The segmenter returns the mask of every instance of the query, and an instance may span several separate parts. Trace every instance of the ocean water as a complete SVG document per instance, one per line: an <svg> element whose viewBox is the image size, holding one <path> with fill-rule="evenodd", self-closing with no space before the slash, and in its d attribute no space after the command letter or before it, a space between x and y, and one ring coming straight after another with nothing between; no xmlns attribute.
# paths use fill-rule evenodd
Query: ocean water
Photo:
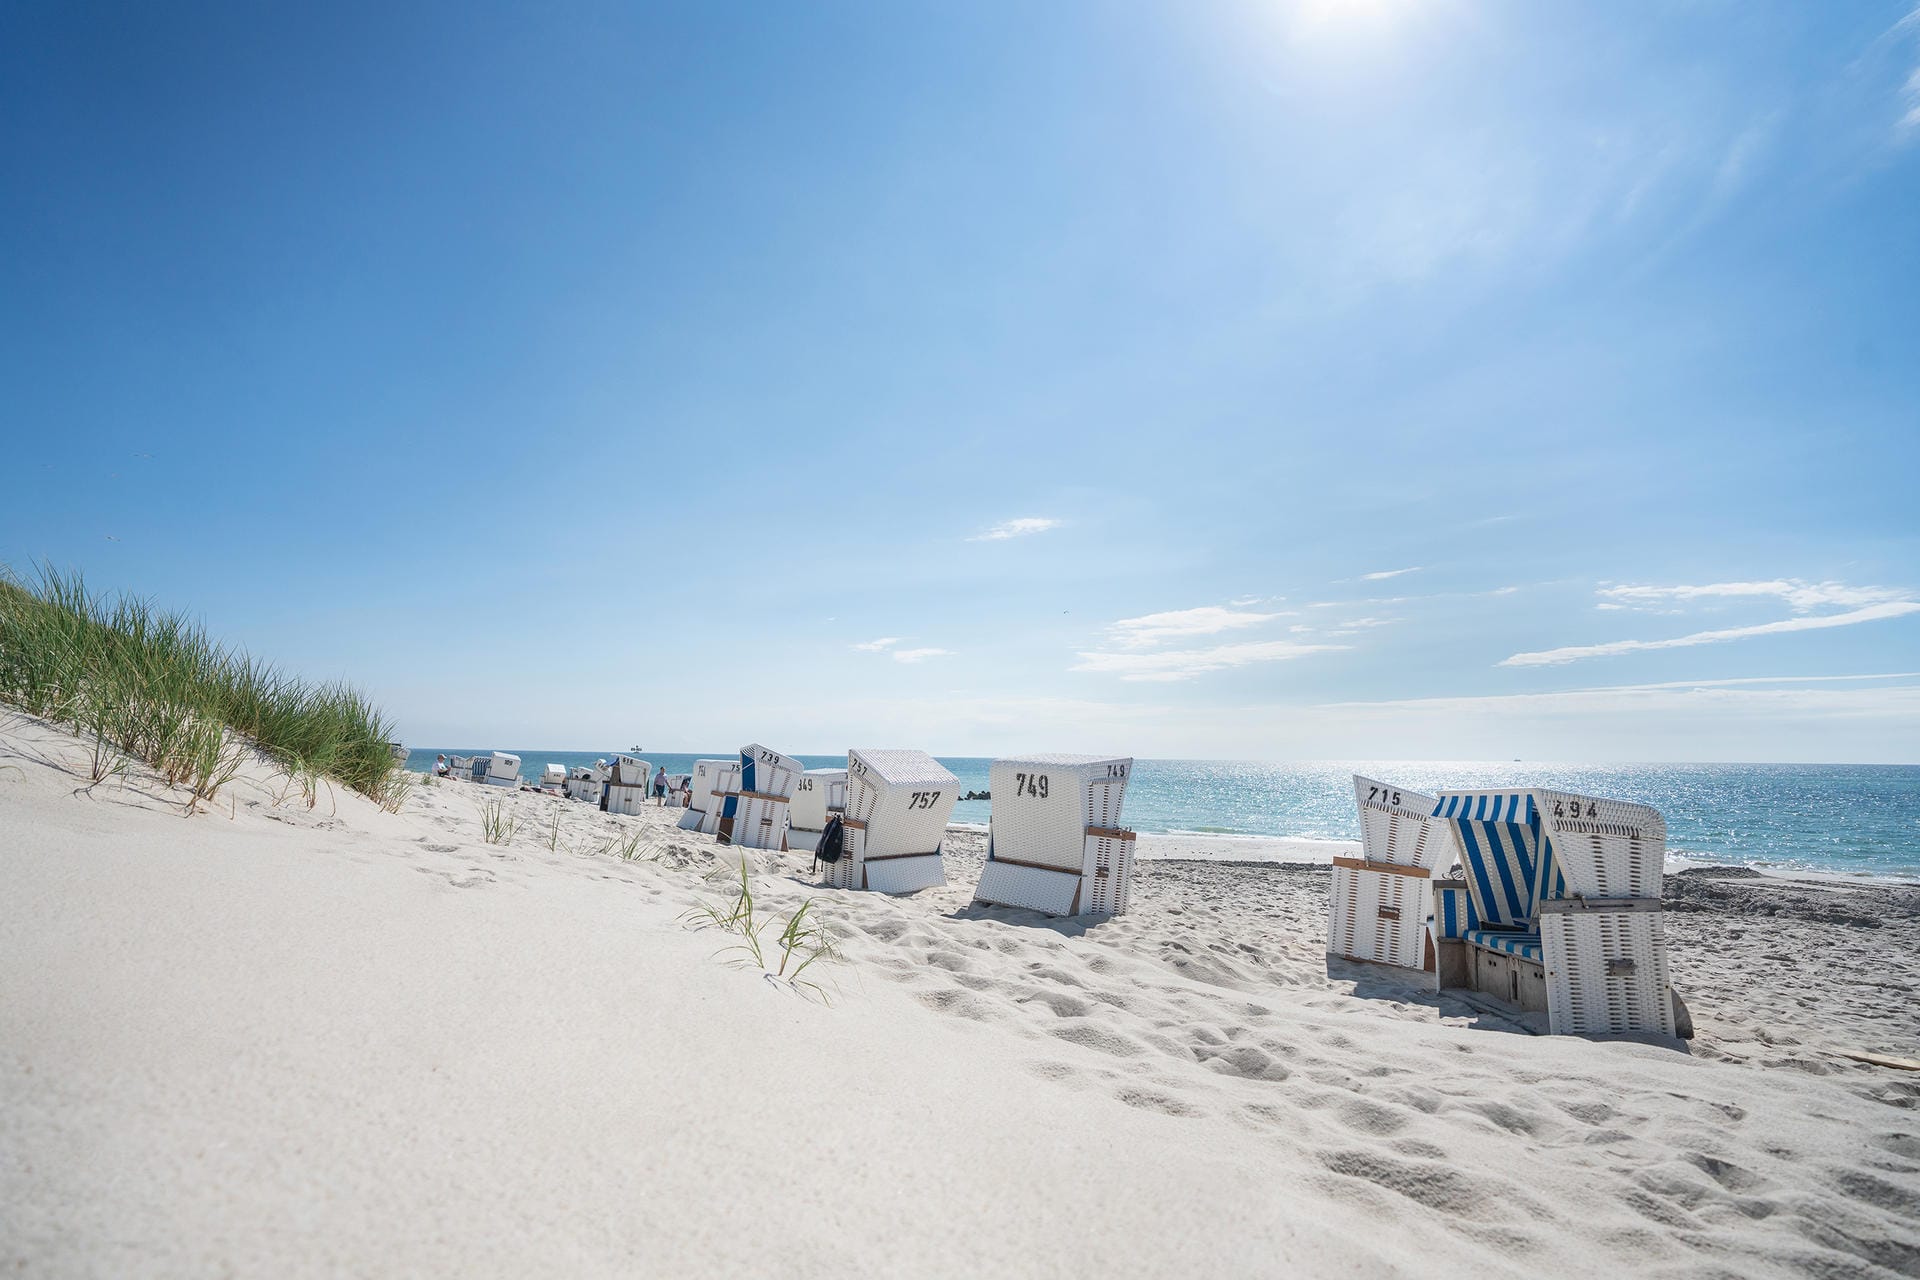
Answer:
<svg viewBox="0 0 1920 1280"><path fill-rule="evenodd" d="M1355 840L1358 832L1350 778L1355 772L1423 791L1454 787L1544 786L1651 805L1665 816L1672 860L1752 866L1768 870L1920 878L1920 766L1695 764L1541 764L1516 762L1352 761L1293 763L1145 759L1137 761L1125 798L1125 824L1143 832ZM587 764L612 752L520 751L523 778L536 779L544 763ZM941 758L958 779L960 793L989 790L987 758ZM732 758L731 751L638 754L671 773L690 772L696 758ZM962 801L955 806L954 822L985 824L990 811L989 801ZM413 750L409 768L430 768L436 754L475 754L474 748ZM844 766L845 756L800 756L809 768Z"/></svg>

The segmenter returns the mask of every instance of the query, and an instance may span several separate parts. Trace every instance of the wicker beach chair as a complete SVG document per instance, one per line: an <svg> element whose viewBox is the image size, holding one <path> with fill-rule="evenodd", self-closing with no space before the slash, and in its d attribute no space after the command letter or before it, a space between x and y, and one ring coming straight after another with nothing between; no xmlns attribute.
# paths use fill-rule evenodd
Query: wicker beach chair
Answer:
<svg viewBox="0 0 1920 1280"><path fill-rule="evenodd" d="M714 834L722 844L774 850L784 849L788 802L799 777L805 772L799 761L756 743L741 748L735 784L721 798L721 814Z"/></svg>
<svg viewBox="0 0 1920 1280"><path fill-rule="evenodd" d="M519 756L497 751L487 755L473 757L472 781L507 788L517 788L520 782L519 771L521 760Z"/></svg>
<svg viewBox="0 0 1920 1280"><path fill-rule="evenodd" d="M1135 841L1134 833L1117 825L1133 759L1077 755L1043 755L994 761L990 768L991 805L988 855L974 901L1026 908L1057 916L1122 914L1129 904Z"/></svg>
<svg viewBox="0 0 1920 1280"><path fill-rule="evenodd" d="M1676 1033L1676 1005L1670 985L1660 897L1665 855L1665 826L1661 815L1650 807L1543 789L1441 791L1433 812L1449 832L1465 878L1433 882L1437 988L1466 987L1547 1016L1552 1034Z"/></svg>
<svg viewBox="0 0 1920 1280"><path fill-rule="evenodd" d="M824 882L829 886L901 894L946 884L941 852L947 823L957 796L957 778L925 752L907 749L854 749L848 757L842 858L825 866Z"/></svg>
<svg viewBox="0 0 1920 1280"><path fill-rule="evenodd" d="M614 757L600 803L603 810L611 814L635 814L641 811L649 795L652 767L650 762L630 755L619 754Z"/></svg>
<svg viewBox="0 0 1920 1280"><path fill-rule="evenodd" d="M589 801L597 806L609 772L600 765L584 766L574 766L568 769L563 789L566 796L571 799Z"/></svg>
<svg viewBox="0 0 1920 1280"><path fill-rule="evenodd" d="M738 769L738 759L702 759L695 762L689 804L677 823L679 829L701 831L711 835L717 828L722 794L730 788L727 777L729 771Z"/></svg>
<svg viewBox="0 0 1920 1280"><path fill-rule="evenodd" d="M842 767L806 770L797 782L788 807L787 847L791 850L810 853L814 851L829 817L836 813L845 814L848 771Z"/></svg>
<svg viewBox="0 0 1920 1280"><path fill-rule="evenodd" d="M1442 857L1452 858L1452 843L1434 815L1436 798L1357 775L1353 778L1361 831L1361 857L1334 857L1329 912L1328 954L1422 971L1434 967L1426 922L1431 911L1431 881Z"/></svg>

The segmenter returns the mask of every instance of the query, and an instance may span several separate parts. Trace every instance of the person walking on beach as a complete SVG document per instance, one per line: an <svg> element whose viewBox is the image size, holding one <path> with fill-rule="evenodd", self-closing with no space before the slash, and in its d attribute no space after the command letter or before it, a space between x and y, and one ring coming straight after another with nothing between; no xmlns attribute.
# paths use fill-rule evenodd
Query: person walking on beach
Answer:
<svg viewBox="0 0 1920 1280"><path fill-rule="evenodd" d="M664 806L667 787L667 777L664 766L660 766L653 780L653 792L658 806Z"/></svg>

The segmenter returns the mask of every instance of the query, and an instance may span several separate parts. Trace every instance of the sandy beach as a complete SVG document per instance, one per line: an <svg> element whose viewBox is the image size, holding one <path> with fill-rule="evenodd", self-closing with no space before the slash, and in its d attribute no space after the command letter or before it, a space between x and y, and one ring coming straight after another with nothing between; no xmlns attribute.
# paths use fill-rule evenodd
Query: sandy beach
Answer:
<svg viewBox="0 0 1920 1280"><path fill-rule="evenodd" d="M0 731L0 1204L0 1269L35 1276L228 1274L1497 1275L1897 1276L1920 1271L1920 1075L1844 1057L1850 1051L1912 1056L1919 1041L1920 888L1691 873L1667 880L1672 969L1699 1029L1687 1047L1537 1036L1511 1019L1430 992L1420 976L1326 959L1324 867L1159 856L1143 861L1130 914L1099 924L968 905L985 837L951 833L947 888L900 899L819 889L802 854L746 853L759 908L776 921L810 898L840 938L841 959L808 970L818 990L770 977L685 913L722 900L741 853L673 827L675 810L612 818L575 801L447 783L416 788L396 814L343 790L308 804L260 766L191 818L178 795L139 775L83 791L76 739L15 716ZM521 823L510 844L485 843L478 810L493 799ZM638 833L635 859L608 849Z"/></svg>

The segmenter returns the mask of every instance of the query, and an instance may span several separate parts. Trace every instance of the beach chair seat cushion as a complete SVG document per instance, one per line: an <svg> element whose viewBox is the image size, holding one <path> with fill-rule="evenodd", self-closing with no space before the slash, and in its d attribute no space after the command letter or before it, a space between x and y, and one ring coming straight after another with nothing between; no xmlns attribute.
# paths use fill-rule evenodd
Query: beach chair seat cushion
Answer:
<svg viewBox="0 0 1920 1280"><path fill-rule="evenodd" d="M1464 940L1476 945L1537 963L1544 963L1544 952L1541 934L1537 931L1527 932L1518 932L1484 929L1473 929L1465 933Z"/></svg>

